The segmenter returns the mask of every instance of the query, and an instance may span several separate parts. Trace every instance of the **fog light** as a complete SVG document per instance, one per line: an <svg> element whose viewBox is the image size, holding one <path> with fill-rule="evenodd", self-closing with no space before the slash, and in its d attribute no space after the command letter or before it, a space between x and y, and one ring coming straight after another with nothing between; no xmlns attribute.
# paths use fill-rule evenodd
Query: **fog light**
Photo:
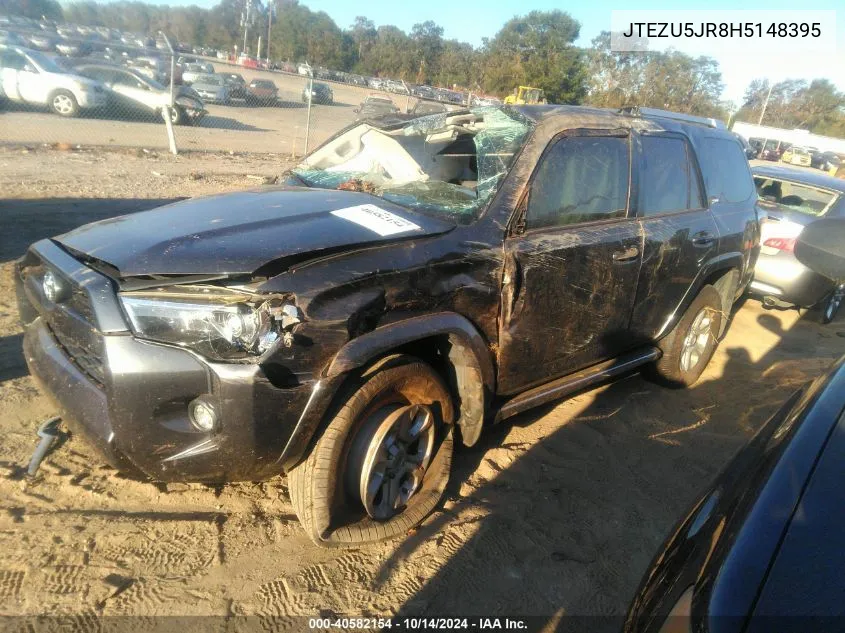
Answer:
<svg viewBox="0 0 845 633"><path fill-rule="evenodd" d="M210 432L216 427L218 420L218 415L214 406L206 400L198 399L192 402L189 407L189 413L192 424L199 430L205 432Z"/></svg>

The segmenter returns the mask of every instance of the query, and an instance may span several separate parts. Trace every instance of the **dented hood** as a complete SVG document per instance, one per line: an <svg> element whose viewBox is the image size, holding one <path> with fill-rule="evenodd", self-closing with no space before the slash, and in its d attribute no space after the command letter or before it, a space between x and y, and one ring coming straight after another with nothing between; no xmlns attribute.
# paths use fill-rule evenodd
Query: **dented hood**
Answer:
<svg viewBox="0 0 845 633"><path fill-rule="evenodd" d="M148 211L113 218L83 226L54 239L69 249L116 267L122 277L145 275L217 274L249 274L272 262L278 262L281 266L342 249L443 233L454 227L452 223L416 213L366 193L280 186L187 200Z"/></svg>

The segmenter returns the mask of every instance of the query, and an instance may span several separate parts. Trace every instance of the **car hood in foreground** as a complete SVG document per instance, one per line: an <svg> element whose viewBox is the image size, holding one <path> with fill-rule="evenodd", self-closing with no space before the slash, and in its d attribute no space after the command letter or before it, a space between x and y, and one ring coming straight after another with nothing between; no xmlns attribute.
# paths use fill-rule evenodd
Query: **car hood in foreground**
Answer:
<svg viewBox="0 0 845 633"><path fill-rule="evenodd" d="M122 278L146 275L187 275L250 274L271 263L278 263L280 268L330 252L376 243L433 235L449 231L454 227L452 223L421 215L366 193L278 186L229 194L186 200L148 211L109 219L86 225L54 239L69 250L100 261L116 268Z"/></svg>

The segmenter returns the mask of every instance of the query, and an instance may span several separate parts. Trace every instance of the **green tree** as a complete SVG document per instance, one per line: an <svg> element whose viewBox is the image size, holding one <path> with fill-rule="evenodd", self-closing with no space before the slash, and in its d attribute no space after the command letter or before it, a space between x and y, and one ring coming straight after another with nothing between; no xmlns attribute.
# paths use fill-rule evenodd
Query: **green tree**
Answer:
<svg viewBox="0 0 845 633"><path fill-rule="evenodd" d="M33 19L40 19L43 17L53 20L60 21L64 19L62 8L56 0L0 0L0 15L4 14L9 15L18 15Z"/></svg>
<svg viewBox="0 0 845 633"><path fill-rule="evenodd" d="M581 50L573 46L580 32L580 24L567 13L558 10L548 11L534 11L523 17L516 17L508 21L492 40L486 41L483 50L483 84L485 89L493 93L504 94L511 92L515 86L522 84L542 88L550 102L567 103L580 103L586 92L585 61Z"/></svg>

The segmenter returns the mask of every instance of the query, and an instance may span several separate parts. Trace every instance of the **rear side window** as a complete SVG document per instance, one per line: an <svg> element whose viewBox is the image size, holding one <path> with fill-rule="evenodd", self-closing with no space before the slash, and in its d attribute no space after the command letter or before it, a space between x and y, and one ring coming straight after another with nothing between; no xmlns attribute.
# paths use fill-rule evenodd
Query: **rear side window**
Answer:
<svg viewBox="0 0 845 633"><path fill-rule="evenodd" d="M542 160L531 186L526 222L528 229L623 217L626 213L627 207L629 176L629 148L628 139L624 137L608 137L584 136L580 137L564 137L555 142Z"/></svg>
<svg viewBox="0 0 845 633"><path fill-rule="evenodd" d="M703 138L699 146L699 156L704 174L705 188L708 196L715 197L721 202L737 203L747 201L754 193L754 185L748 163L744 153L738 142L729 139L713 138Z"/></svg>
<svg viewBox="0 0 845 633"><path fill-rule="evenodd" d="M640 214L646 216L702 208L703 204L701 198L697 171L691 158L688 143L682 138L671 136L642 136L641 141L642 152L640 166L640 193L639 206Z"/></svg>

